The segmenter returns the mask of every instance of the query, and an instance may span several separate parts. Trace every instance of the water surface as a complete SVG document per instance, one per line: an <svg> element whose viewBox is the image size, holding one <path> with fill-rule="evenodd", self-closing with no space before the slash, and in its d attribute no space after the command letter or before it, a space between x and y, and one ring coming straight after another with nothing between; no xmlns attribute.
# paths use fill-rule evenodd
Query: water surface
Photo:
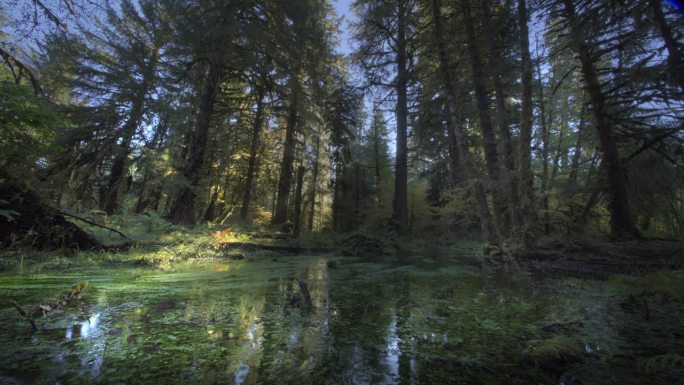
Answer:
<svg viewBox="0 0 684 385"><path fill-rule="evenodd" d="M601 281L544 279L506 272L484 274L477 268L460 265L452 261L334 258L322 255L189 264L171 273L141 268L125 268L0 277L0 294L27 306L56 295L83 278L91 283L79 306L37 321L41 330L32 334L28 325L10 306L0 310L0 383L75 383L321 384L516 383L562 383L576 372L610 372L612 364L601 362L614 349L620 325L604 325L612 305ZM311 311L302 306L297 278L307 281L314 307ZM573 363L580 356L583 363Z"/></svg>

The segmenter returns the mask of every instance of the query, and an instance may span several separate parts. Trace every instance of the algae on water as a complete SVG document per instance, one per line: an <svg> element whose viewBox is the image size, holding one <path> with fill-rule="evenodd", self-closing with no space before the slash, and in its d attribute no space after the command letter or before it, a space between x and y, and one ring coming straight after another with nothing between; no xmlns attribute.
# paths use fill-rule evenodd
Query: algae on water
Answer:
<svg viewBox="0 0 684 385"><path fill-rule="evenodd" d="M679 271L641 278L604 281L503 274L482 274L476 269L455 267L452 262L409 263L380 258L371 263L355 258L338 258L331 268L330 257L313 255L289 258L197 263L169 272L127 267L79 272L91 285L81 297L80 306L40 320L40 331L31 334L23 318L11 308L0 309L0 379L28 383L189 383L208 384L329 383L555 383L572 379L586 384L614 383L610 378L644 381L681 378L681 358L675 344L684 311L679 293L657 283L678 281ZM22 303L51 296L56 287L69 287L77 274L45 274L20 276L0 275L2 295ZM313 309L289 305L289 299L300 293L297 277L307 282ZM635 334L646 315L644 300L648 304L651 320L661 330L646 333L646 343ZM596 369L606 375L595 376Z"/></svg>

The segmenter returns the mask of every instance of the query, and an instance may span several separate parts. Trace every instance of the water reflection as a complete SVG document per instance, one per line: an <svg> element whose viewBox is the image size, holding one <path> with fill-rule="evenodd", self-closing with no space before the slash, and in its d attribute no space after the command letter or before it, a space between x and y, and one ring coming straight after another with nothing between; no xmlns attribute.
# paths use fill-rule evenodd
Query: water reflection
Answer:
<svg viewBox="0 0 684 385"><path fill-rule="evenodd" d="M66 340L71 340L74 335L74 331L81 338L87 338L93 333L97 331L97 330L101 315L101 313L96 313L91 316L85 321L72 325L66 328L65 335Z"/></svg>
<svg viewBox="0 0 684 385"><path fill-rule="evenodd" d="M100 383L226 383L243 385L259 383L378 383L387 384L432 382L431 363L424 354L448 344L447 320L434 315L439 311L447 315L449 307L473 297L482 287L481 277L473 275L456 275L454 268L435 266L420 271L390 262L346 261L346 268L330 269L327 257L301 257L276 262L258 261L227 267L214 264L189 272L141 275L137 271L135 280L107 280L101 276L93 275L97 292L87 305L96 310L89 318L66 327L64 337L68 343L55 344L40 334L35 335L37 349L47 346L54 351L52 364L40 362L46 383L78 383L82 376L94 377ZM307 281L314 307L311 311L290 304L289 299L300 294L297 277ZM443 288L452 287L457 276L459 287L445 298L440 297ZM10 360L6 353L1 354L0 367ZM8 340L5 332L0 343ZM15 330L22 327L18 321Z"/></svg>
<svg viewBox="0 0 684 385"><path fill-rule="evenodd" d="M241 362L237 369L235 372L234 377L234 381L235 385L242 385L245 381L249 372L249 366L246 365L242 363Z"/></svg>
<svg viewBox="0 0 684 385"><path fill-rule="evenodd" d="M394 384L399 382L399 357L400 353L399 348L399 339L397 333L397 318L394 314L388 329L385 364L387 367L387 371L383 383L386 384Z"/></svg>

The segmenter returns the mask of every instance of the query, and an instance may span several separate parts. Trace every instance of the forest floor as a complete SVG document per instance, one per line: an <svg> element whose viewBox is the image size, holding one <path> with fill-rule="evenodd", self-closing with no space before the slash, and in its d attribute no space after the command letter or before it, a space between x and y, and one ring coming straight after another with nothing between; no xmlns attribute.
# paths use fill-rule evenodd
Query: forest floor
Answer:
<svg viewBox="0 0 684 385"><path fill-rule="evenodd" d="M517 271L497 255L485 254L481 242L415 239L404 241L361 233L337 235L305 235L296 240L271 228L215 226L189 230L170 225L159 217L144 216L108 217L103 224L123 230L135 244L126 252L61 251L39 252L22 243L0 252L0 294L27 308L83 279L91 282L80 307L38 320L39 332L30 335L28 325L12 307L2 303L0 347L0 381L80 383L86 375L92 383L115 383L129 380L210 383L227 370L237 383L268 383L274 379L295 384L303 374L309 383L398 382L435 383L454 382L492 384L539 383L590 384L684 383L684 333L684 277L678 244L662 241L615 244L604 242L544 240L536 251L524 253L511 247L521 267ZM300 288L290 282L298 276L308 281L314 310L301 309ZM96 227L87 229L111 245L121 241L117 235ZM55 366L55 357L66 357L67 365ZM179 342L193 349L180 351ZM27 372L40 373L39 377L26 377ZM143 377L153 370L156 377Z"/></svg>
<svg viewBox="0 0 684 385"><path fill-rule="evenodd" d="M85 218L125 233L132 245L121 252L58 250L48 252L33 250L30 241L17 242L13 247L0 251L0 271L36 271L93 265L112 266L121 265L146 266L168 271L178 264L216 259L275 258L304 254L324 253L373 258L384 256L414 256L439 260L452 259L464 264L494 269L504 267L505 263L497 253L490 253L482 242L462 239L431 239L416 237L402 240L382 234L358 232L348 234L326 233L306 233L296 239L274 226L216 225L202 226L191 230L170 224L160 217L147 215L123 216L104 216L99 211ZM525 250L513 244L506 248L524 268L538 272L584 276L606 277L612 275L628 275L681 267L684 263L684 248L679 242L658 240L615 243L606 241L575 238L565 239L551 238L543 239L536 250ZM104 228L92 226L76 221L105 244L116 247L123 241L119 235Z"/></svg>

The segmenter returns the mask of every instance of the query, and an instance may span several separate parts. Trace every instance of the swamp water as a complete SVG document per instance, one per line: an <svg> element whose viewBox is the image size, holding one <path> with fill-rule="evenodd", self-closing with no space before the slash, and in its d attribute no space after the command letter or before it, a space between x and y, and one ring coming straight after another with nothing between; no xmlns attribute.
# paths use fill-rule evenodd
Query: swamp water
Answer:
<svg viewBox="0 0 684 385"><path fill-rule="evenodd" d="M678 364L677 331L682 332L682 301L650 301L649 323L642 319L641 301L622 294L617 294L605 280L541 277L503 272L482 274L478 268L445 261L408 261L304 256L273 259L195 263L167 273L143 268L120 268L18 276L0 275L0 293L4 301L0 314L0 384L38 383L59 384L101 383L294 384L439 384L443 383L482 384L580 384L681 383L684 372ZM78 307L37 320L40 331L31 334L28 323L5 301L13 300L26 307L55 296L83 278L91 283ZM304 309L297 278L307 281L314 309ZM663 319L660 313L674 315Z"/></svg>

